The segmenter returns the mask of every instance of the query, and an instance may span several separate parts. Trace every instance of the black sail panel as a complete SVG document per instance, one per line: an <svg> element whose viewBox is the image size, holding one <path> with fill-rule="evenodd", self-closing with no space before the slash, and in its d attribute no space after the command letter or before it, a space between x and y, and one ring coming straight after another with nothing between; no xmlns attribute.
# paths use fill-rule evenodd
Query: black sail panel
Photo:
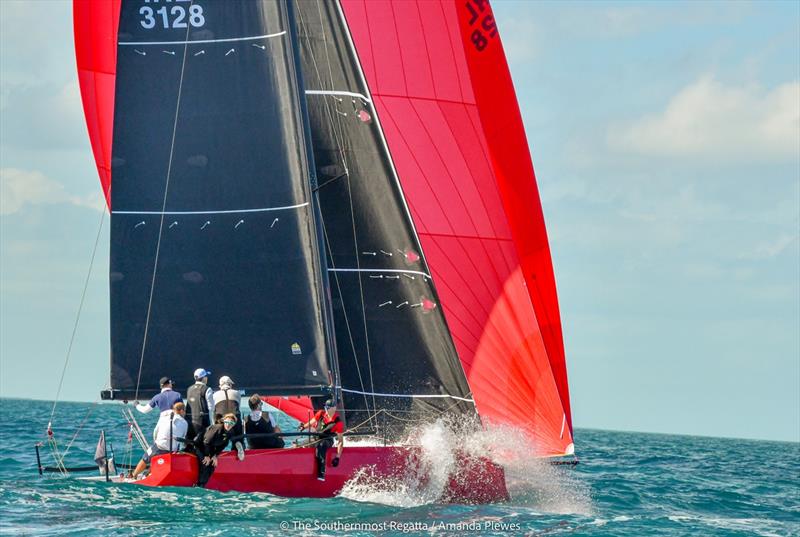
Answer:
<svg viewBox="0 0 800 537"><path fill-rule="evenodd" d="M203 367L218 375L230 375L240 387L267 393L321 393L330 382L322 313L324 296L319 277L321 269L311 203L309 167L292 42L289 37L286 4L276 0L195 0L191 2L148 2L144 0L123 0L120 19L112 164L111 297L111 386L113 398L141 396L158 389L158 379L166 374L189 385L194 368Z"/></svg>
<svg viewBox="0 0 800 537"><path fill-rule="evenodd" d="M386 146L337 2L320 0L299 0L297 4L298 37L317 175L318 189L326 243L342 392L348 427L366 423L378 428L385 423L394 431L401 431L405 424L445 413L474 414L468 385L409 215Z"/></svg>

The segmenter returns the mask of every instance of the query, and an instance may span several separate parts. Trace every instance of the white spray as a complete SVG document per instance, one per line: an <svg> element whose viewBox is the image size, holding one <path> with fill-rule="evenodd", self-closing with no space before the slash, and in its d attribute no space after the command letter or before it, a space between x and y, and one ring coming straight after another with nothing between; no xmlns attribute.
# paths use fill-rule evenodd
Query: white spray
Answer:
<svg viewBox="0 0 800 537"><path fill-rule="evenodd" d="M535 450L528 436L514 427L478 426L461 422L459 428L441 418L433 423L417 428L416 433L398 444L420 446L419 459L411 471L392 479L375 475L370 468L364 468L345 484L340 496L356 501L376 503L400 507L412 507L439 502L452 476L458 479L460 468L458 459L466 455L486 457L504 468L507 488L512 504L531 508L537 511L565 514L569 513L589 515L593 511L588 486L579 479L572 469L553 466L548 460L534 457Z"/></svg>

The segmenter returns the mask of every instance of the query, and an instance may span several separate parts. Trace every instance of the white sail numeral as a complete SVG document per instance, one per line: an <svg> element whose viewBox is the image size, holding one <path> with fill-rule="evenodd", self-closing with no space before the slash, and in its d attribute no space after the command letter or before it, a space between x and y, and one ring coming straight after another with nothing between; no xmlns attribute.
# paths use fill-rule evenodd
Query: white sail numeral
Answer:
<svg viewBox="0 0 800 537"><path fill-rule="evenodd" d="M149 6L142 6L138 13L143 17L140 21L141 26L145 29L152 29L156 26L157 18L161 20L161 26L165 29L171 28L176 29L187 28L187 12L185 8L181 6L174 6L170 8L164 6L156 10ZM188 12L188 24L196 28L202 27L205 23L205 19L202 6L198 5L190 5Z"/></svg>

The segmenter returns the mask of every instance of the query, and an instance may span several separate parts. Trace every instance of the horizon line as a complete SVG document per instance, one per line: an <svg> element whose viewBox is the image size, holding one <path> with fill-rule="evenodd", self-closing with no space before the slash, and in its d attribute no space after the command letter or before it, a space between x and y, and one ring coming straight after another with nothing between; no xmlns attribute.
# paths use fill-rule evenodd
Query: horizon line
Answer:
<svg viewBox="0 0 800 537"><path fill-rule="evenodd" d="M800 438L796 439L775 439L748 437L709 435L689 433L657 431L631 430L607 428L601 428L593 426L580 426L572 428L580 430L625 433L630 433L665 436L679 436L703 438L730 440L736 440L762 442L769 442L795 444L800 444ZM30 401L53 403L53 399L27 397L29 398L0 395L0 401L5 400ZM101 400L93 401L64 399L58 402L62 403L97 404L118 404L122 401L107 401ZM575 441L576 447L576 451L579 451L580 441Z"/></svg>

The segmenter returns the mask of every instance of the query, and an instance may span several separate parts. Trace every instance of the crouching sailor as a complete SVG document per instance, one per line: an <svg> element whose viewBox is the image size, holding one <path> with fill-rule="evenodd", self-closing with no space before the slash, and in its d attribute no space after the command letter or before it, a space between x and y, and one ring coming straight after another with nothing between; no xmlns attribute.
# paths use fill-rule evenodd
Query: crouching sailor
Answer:
<svg viewBox="0 0 800 537"><path fill-rule="evenodd" d="M135 479L143 472L153 456L172 452L181 451L183 443L180 439L184 439L187 433L188 428L188 424L184 417L185 413L185 406L183 402L176 402L173 406L171 411L162 413L153 432L153 443L145 453L130 476Z"/></svg>
<svg viewBox="0 0 800 537"><path fill-rule="evenodd" d="M239 437L244 433L240 419L240 407L241 395L239 391L233 388L235 383L229 376L222 376L219 380L220 389L213 393L214 411L216 417L220 417L226 414L232 414L237 418L232 435L234 437ZM234 438L234 446L239 453L239 457L243 457L243 446L241 438Z"/></svg>
<svg viewBox="0 0 800 537"><path fill-rule="evenodd" d="M255 394L249 398L248 402L251 412L245 419L245 432L248 436L247 440L249 449L264 449L283 448L285 445L284 441L279 435L281 430L276 423L272 414L268 412L265 413L261 411L262 403L260 396Z"/></svg>
<svg viewBox="0 0 800 537"><path fill-rule="evenodd" d="M343 441L344 425L339 415L336 411L336 406L333 400L327 400L324 404L323 410L318 411L311 420L305 423L301 423L299 427L301 431L307 428L317 427L315 428L320 435L316 442L317 479L321 481L325 481L326 461L326 454L328 449L333 446L335 437L337 446L337 453L331 462L333 467L338 466L343 449Z"/></svg>
<svg viewBox="0 0 800 537"><path fill-rule="evenodd" d="M215 423L206 429L202 443L197 446L197 455L200 462L197 486L204 488L214 471L218 463L218 455L224 451L234 435L233 430L237 422L236 414L228 413ZM243 460L243 452L240 452L239 460Z"/></svg>

